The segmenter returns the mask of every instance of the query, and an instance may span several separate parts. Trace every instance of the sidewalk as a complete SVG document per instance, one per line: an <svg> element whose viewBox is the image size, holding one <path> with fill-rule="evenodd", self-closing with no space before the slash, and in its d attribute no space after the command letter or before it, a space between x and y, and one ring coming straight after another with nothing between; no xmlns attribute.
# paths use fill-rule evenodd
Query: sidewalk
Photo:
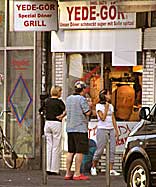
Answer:
<svg viewBox="0 0 156 187"><path fill-rule="evenodd" d="M43 185L43 180L42 171L40 170L29 170L23 171L25 170L4 169L0 169L0 187L47 187L45 186L50 187L76 187L106 187L106 180L104 175L102 174L101 174L97 176L90 176L90 180L86 181L74 181L72 180L68 181L64 180L64 173L61 174L61 176L48 176L47 179L47 184ZM111 183L110 187L114 187L117 186L122 187L126 187L126 185L123 179L123 178L122 174L121 176L114 176L110 178L111 182Z"/></svg>

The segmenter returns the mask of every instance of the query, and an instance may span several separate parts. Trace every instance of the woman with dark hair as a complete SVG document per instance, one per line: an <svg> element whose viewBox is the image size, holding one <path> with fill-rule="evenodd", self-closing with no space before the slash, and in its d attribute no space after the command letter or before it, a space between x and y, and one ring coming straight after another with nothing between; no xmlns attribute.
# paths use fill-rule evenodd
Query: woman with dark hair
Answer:
<svg viewBox="0 0 156 187"><path fill-rule="evenodd" d="M96 138L97 142L97 149L94 154L93 159L91 171L91 175L97 175L96 168L97 163L104 151L104 149L106 145L106 134L109 133L110 135L110 175L120 175L119 173L114 170L113 171L113 166L115 155L115 151L116 139L119 135L119 131L117 126L114 114L114 109L112 104L111 103L111 96L109 90L105 89L103 90L101 90L99 94L99 102L96 106L96 110L98 121Z"/></svg>

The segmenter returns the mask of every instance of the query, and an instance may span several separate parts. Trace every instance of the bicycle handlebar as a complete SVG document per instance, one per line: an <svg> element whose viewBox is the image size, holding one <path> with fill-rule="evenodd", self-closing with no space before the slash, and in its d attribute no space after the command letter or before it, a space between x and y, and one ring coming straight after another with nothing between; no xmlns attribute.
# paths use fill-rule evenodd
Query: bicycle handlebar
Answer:
<svg viewBox="0 0 156 187"><path fill-rule="evenodd" d="M2 110L0 113L0 119L4 113L4 112L8 113L12 111L10 110Z"/></svg>

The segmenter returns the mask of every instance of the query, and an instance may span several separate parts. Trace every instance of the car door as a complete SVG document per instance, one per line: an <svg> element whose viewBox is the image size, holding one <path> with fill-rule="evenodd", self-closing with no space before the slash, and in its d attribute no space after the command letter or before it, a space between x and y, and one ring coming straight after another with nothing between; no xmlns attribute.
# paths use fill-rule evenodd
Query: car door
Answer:
<svg viewBox="0 0 156 187"><path fill-rule="evenodd" d="M156 120L154 120L151 122L146 124L145 127L146 132L145 141L145 149L150 159L152 170L152 171L156 171Z"/></svg>

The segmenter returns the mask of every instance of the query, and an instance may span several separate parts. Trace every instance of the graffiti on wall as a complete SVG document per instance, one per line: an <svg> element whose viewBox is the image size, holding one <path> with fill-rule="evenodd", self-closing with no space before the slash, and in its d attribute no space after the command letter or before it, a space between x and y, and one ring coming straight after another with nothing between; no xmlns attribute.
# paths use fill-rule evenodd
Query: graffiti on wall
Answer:
<svg viewBox="0 0 156 187"><path fill-rule="evenodd" d="M117 122L117 123L120 133L119 139L116 140L116 151L119 152L123 152L125 144L126 141L129 134L135 127L138 122ZM97 125L97 121L93 121L95 122L89 122L88 130L88 134L89 138L94 140L96 143L96 135Z"/></svg>
<svg viewBox="0 0 156 187"><path fill-rule="evenodd" d="M118 127L120 132L120 135L118 140L116 140L116 152L123 152L125 144L125 143L130 132L134 129L138 122L117 122ZM88 135L89 139L94 140L96 143L96 138L97 124L97 120L93 121L90 121L88 127ZM66 120L64 123L64 131L63 135L64 145L64 150L68 151L67 141L66 124Z"/></svg>

